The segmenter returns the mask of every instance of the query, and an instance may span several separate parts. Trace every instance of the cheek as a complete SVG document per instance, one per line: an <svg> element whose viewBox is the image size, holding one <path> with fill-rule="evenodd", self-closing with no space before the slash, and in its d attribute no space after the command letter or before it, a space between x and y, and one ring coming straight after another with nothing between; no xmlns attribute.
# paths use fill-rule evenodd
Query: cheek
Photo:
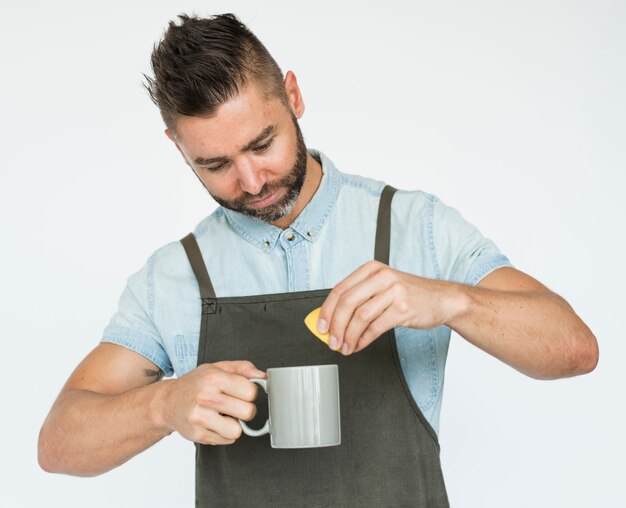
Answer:
<svg viewBox="0 0 626 508"><path fill-rule="evenodd" d="M281 175L287 170L290 163L289 158L284 155L286 154L279 153L275 153L270 155L263 160L261 164L264 169L273 175Z"/></svg>
<svg viewBox="0 0 626 508"><path fill-rule="evenodd" d="M200 179L210 194L221 198L232 199L234 195L238 195L239 193L236 188L236 180L226 173L220 174L211 174L200 170L198 173Z"/></svg>
<svg viewBox="0 0 626 508"><path fill-rule="evenodd" d="M290 171L293 164L294 164L296 155L295 152L295 146L290 143L291 140L284 140L277 145L264 159L267 168L275 174L283 174Z"/></svg>

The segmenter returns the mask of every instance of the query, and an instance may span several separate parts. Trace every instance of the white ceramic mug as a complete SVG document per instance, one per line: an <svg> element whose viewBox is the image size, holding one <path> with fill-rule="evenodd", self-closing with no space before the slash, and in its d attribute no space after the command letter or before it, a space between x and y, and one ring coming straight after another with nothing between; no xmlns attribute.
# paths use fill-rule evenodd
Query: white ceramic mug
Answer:
<svg viewBox="0 0 626 508"><path fill-rule="evenodd" d="M268 400L269 418L261 429L253 430L243 421L239 420L245 435L256 437L270 433L271 447L276 448L302 448L335 446L341 443L338 365L318 365L314 366L284 367L267 369L267 379L251 379L267 392Z"/></svg>

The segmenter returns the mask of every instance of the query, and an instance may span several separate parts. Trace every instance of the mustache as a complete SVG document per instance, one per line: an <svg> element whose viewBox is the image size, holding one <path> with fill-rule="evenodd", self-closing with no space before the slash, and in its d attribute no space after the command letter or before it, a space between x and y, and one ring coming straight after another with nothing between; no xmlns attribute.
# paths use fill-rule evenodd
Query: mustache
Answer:
<svg viewBox="0 0 626 508"><path fill-rule="evenodd" d="M291 182L288 177L276 182L264 184L259 193L255 195L245 192L242 196L231 202L231 206L238 208L241 208L253 202L262 200L284 187L288 186Z"/></svg>

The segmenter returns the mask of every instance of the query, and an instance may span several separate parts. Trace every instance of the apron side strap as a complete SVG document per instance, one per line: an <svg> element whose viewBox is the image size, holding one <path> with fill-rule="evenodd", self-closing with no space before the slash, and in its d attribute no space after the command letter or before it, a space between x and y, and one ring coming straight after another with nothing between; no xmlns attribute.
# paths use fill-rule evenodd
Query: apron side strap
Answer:
<svg viewBox="0 0 626 508"><path fill-rule="evenodd" d="M387 185L383 190L380 198L377 223L374 259L388 265L389 261L391 225L391 204L393 196L397 189Z"/></svg>
<svg viewBox="0 0 626 508"><path fill-rule="evenodd" d="M206 299L206 298L215 299L216 297L209 275L196 239L192 232L180 240L184 248L194 273L198 282L201 298Z"/></svg>

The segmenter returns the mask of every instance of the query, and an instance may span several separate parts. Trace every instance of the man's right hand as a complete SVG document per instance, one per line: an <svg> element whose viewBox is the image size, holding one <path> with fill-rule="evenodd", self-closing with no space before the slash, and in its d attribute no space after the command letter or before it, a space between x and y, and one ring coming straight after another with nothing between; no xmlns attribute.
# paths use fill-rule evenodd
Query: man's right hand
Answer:
<svg viewBox="0 0 626 508"><path fill-rule="evenodd" d="M255 416L256 409L253 403L258 388L248 378L266 378L265 374L248 361L228 361L202 365L177 379L159 381L161 373L157 365L135 352L116 344L100 343L76 368L61 391L40 431L38 452L40 466L47 471L83 476L97 475L118 466L174 431L193 441L208 444L231 444L241 435L241 427L236 418L247 420Z"/></svg>
<svg viewBox="0 0 626 508"><path fill-rule="evenodd" d="M257 386L248 378L265 378L266 374L247 361L224 361L210 364L204 364L177 379L167 382L160 408L164 425L171 431L177 431L185 438L200 444L217 445L233 444L241 435L242 429L237 419L248 421L255 417L256 411L255 400L257 393Z"/></svg>

